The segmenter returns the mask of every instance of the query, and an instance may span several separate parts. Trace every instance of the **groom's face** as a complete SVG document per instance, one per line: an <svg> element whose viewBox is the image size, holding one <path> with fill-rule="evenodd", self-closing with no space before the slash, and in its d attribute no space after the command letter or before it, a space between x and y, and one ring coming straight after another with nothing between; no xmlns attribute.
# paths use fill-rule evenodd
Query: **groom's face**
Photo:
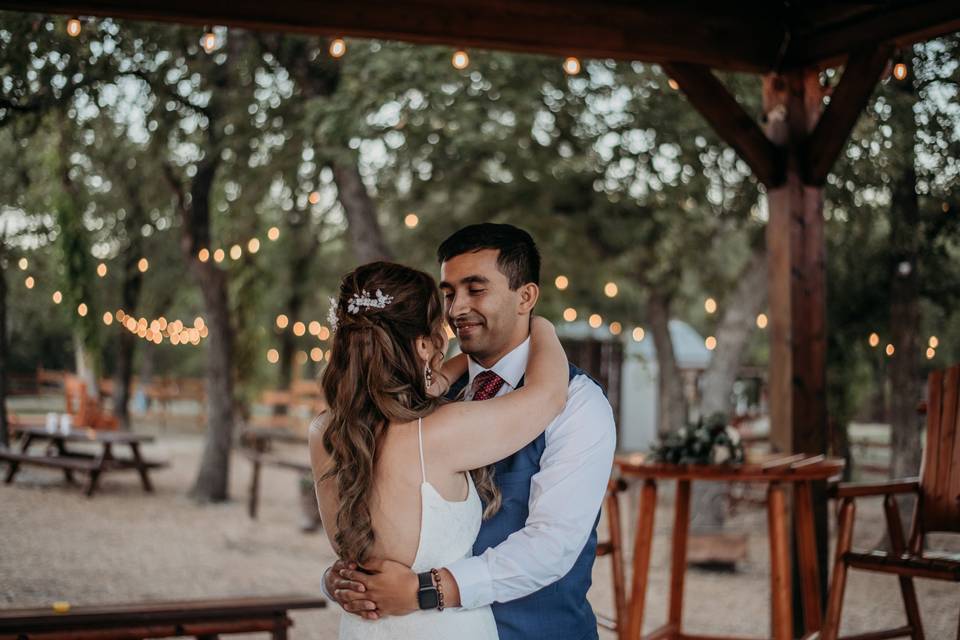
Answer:
<svg viewBox="0 0 960 640"><path fill-rule="evenodd" d="M447 321L458 336L461 350L485 366L490 366L504 354L528 321L528 315L521 312L521 293L510 289L508 279L497 267L498 249L485 249L480 251L458 255L441 264L441 291L443 295Z"/></svg>

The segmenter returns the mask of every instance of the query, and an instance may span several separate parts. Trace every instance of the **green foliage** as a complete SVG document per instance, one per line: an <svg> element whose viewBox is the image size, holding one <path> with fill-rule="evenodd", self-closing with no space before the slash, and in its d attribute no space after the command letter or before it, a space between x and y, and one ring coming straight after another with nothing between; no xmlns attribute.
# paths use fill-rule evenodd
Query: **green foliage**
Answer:
<svg viewBox="0 0 960 640"><path fill-rule="evenodd" d="M696 423L683 427L671 432L655 446L653 453L655 461L675 464L741 464L745 458L744 449L739 434L734 427L728 426L727 416L718 413L701 419Z"/></svg>

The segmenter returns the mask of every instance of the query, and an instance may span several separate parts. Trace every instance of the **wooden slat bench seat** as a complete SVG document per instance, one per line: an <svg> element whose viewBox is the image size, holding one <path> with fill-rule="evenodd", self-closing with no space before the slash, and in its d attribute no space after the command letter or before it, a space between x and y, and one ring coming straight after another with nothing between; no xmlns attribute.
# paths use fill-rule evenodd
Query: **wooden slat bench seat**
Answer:
<svg viewBox="0 0 960 640"><path fill-rule="evenodd" d="M57 468L81 472L90 472L95 470L99 464L91 458L75 456L61 456L53 457L35 454L26 454L0 448L0 460L12 463Z"/></svg>
<svg viewBox="0 0 960 640"><path fill-rule="evenodd" d="M292 624L288 614L290 610L323 608L327 603L321 598L293 595L284 596L120 604L77 607L59 614L48 608L0 610L0 640L48 640L68 638L72 640L136 640L147 638L194 636L200 639L211 639L220 634L267 632L276 640L285 639Z"/></svg>

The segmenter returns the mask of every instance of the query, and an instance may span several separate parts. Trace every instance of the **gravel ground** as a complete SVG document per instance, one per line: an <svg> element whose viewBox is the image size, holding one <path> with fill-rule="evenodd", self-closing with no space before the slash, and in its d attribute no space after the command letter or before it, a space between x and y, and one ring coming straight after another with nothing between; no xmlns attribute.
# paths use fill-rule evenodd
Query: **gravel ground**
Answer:
<svg viewBox="0 0 960 640"><path fill-rule="evenodd" d="M260 517L255 522L246 517L245 503L250 466L242 456L234 456L231 477L232 501L222 505L198 506L185 497L197 468L203 440L197 434L163 432L144 454L171 461L171 467L154 473L155 495L144 494L135 475L106 475L94 499L85 499L79 487L64 486L61 474L42 469L24 468L13 485L0 485L0 608L45 606L62 599L75 605L150 600L301 593L317 594L322 571L334 558L324 534L305 535L298 531L297 479L293 473L272 467L263 472ZM743 510L731 520L731 529L750 533L749 559L734 573L688 572L684 625L689 632L762 636L769 630L769 581L765 513L760 510ZM903 618L896 578L852 572L848 585L843 629L849 633L902 624ZM650 631L665 621L669 578L669 543L672 501L664 494L656 517L655 542L645 630ZM917 589L928 640L954 639L960 607L960 585L920 580ZM340 613L333 609L294 613L293 638L335 638ZM865 500L859 509L856 542L863 547L877 543L883 527L879 502ZM590 598L597 610L611 611L609 560L602 558L597 561ZM601 638L612 639L614 634L601 632Z"/></svg>

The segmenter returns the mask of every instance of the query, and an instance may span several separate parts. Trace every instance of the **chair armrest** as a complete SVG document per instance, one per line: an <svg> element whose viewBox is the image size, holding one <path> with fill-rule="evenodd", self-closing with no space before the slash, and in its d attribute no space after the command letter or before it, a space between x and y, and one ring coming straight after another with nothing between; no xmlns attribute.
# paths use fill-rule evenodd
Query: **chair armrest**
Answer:
<svg viewBox="0 0 960 640"><path fill-rule="evenodd" d="M831 496L836 498L876 496L918 492L920 486L918 477L879 483L838 483L831 485L830 490Z"/></svg>

